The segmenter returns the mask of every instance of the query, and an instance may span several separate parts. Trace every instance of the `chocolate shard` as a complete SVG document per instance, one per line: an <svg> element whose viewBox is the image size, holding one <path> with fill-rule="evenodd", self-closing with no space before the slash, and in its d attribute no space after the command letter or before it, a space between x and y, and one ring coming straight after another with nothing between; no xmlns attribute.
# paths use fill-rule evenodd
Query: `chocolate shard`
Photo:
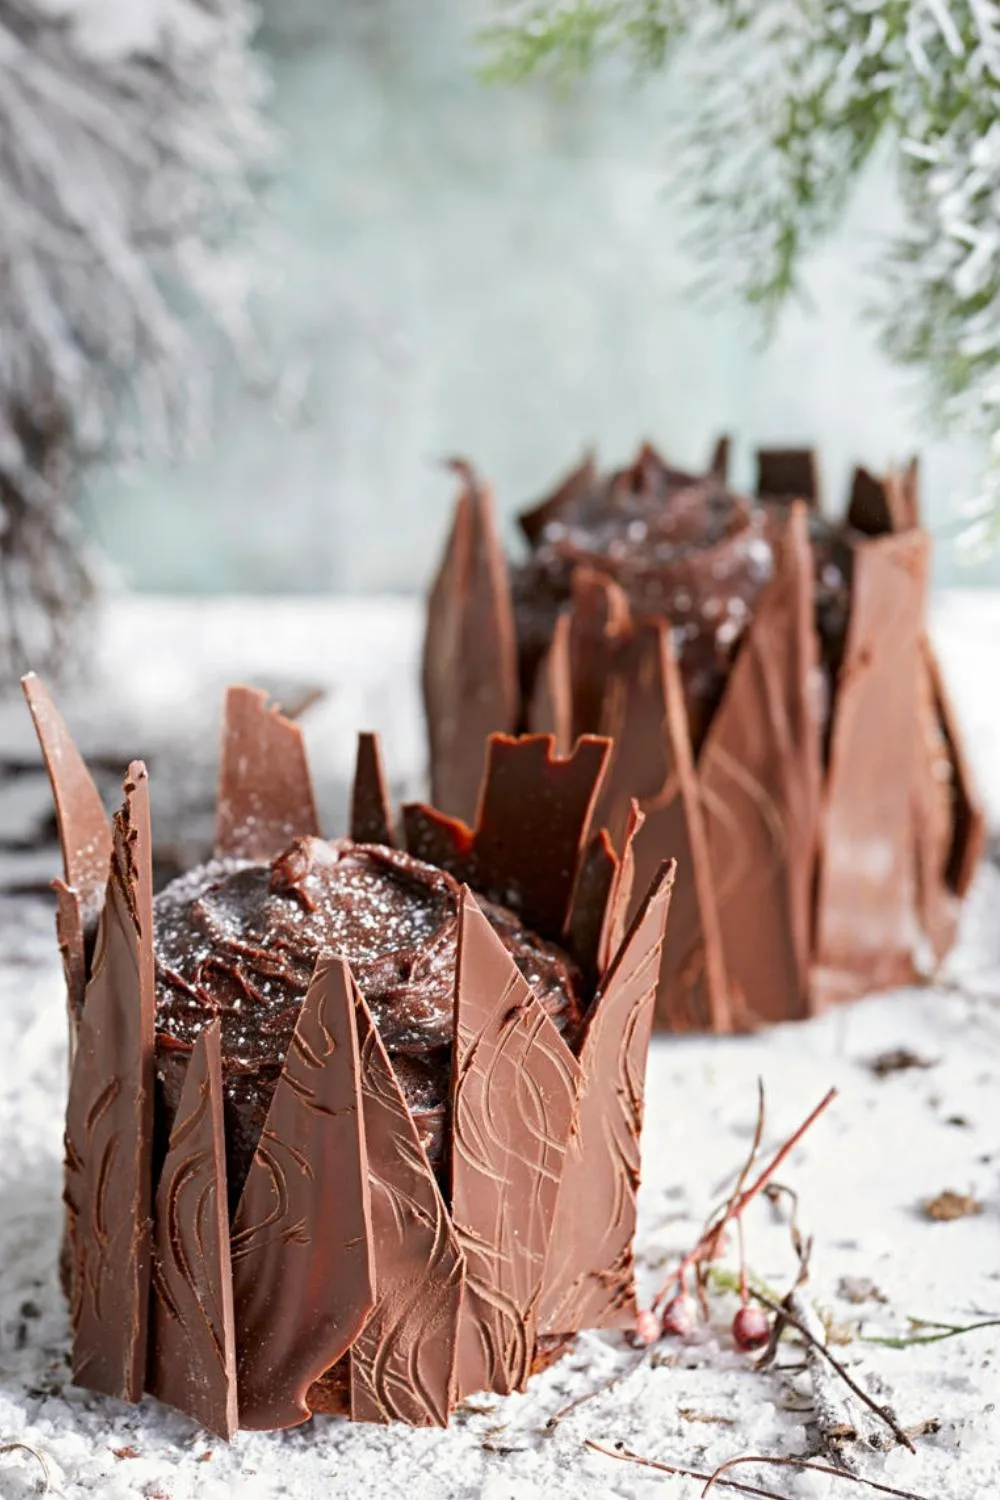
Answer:
<svg viewBox="0 0 1000 1500"><path fill-rule="evenodd" d="M675 870L673 861L662 864L585 1020L578 1055L582 1074L575 1122L562 1175L539 1312L539 1333L564 1335L586 1328L633 1328L636 1314L633 1254L646 1065L663 940Z"/></svg>
<svg viewBox="0 0 1000 1500"><path fill-rule="evenodd" d="M915 973L912 952L916 929L912 823L918 725L917 698L929 544L924 532L909 531L860 542L855 548L853 594L844 655L835 695L827 777L825 825L817 886L812 994L814 1007L913 979Z"/></svg>
<svg viewBox="0 0 1000 1500"><path fill-rule="evenodd" d="M757 496L771 499L802 499L817 507L821 502L815 450L811 449L762 449L757 451Z"/></svg>
<svg viewBox="0 0 1000 1500"><path fill-rule="evenodd" d="M464 1259L438 1187L392 1067L364 999L354 988L361 1071L361 1093L368 1163L376 1296L375 1308L349 1352L351 1419L385 1424L397 1420L413 1426L446 1426L453 1398L458 1326L464 1279Z"/></svg>
<svg viewBox="0 0 1000 1500"><path fill-rule="evenodd" d="M668 626L662 620L641 624L619 654L615 669L622 708L621 727L597 820L620 842L625 840L633 794L638 798L646 820L634 837L635 889L642 893L649 887L667 849L677 859L679 872L672 899L674 916L664 946L657 1006L657 1024L672 1030L728 1030L731 1022L719 923L708 860L707 842L682 687Z"/></svg>
<svg viewBox="0 0 1000 1500"><path fill-rule="evenodd" d="M622 856L619 860L606 830L602 828L591 840L584 853L574 891L567 932L568 945L583 974L586 993L593 995L601 975L605 972L624 937L627 913L631 902L635 874L634 839L646 820L637 802L633 800Z"/></svg>
<svg viewBox="0 0 1000 1500"><path fill-rule="evenodd" d="M813 890L822 792L821 724L817 695L819 644L814 625L813 566L805 505L798 501L790 507L787 528L778 547L775 576L762 597L709 730L698 764L710 868L717 902L728 985L743 1012L764 1021L779 1021L807 1015Z"/></svg>
<svg viewBox="0 0 1000 1500"><path fill-rule="evenodd" d="M22 678L22 689L32 717L52 789L63 860L65 884L76 892L80 903L84 928L96 920L104 897L112 848L111 825L94 782L46 685L32 672Z"/></svg>
<svg viewBox="0 0 1000 1500"><path fill-rule="evenodd" d="M370 1207L352 979L346 961L331 957L319 960L294 1032L231 1228L240 1427L265 1430L294 1426L310 1417L306 1396L309 1386L342 1357L359 1333L375 1302Z"/></svg>
<svg viewBox="0 0 1000 1500"><path fill-rule="evenodd" d="M489 488L479 483L468 464L454 464L463 481L446 552L430 593L422 666L422 678L431 753L433 804L469 822L474 817L485 739L493 731L513 731L519 714L518 669L514 618L506 558L495 529Z"/></svg>
<svg viewBox="0 0 1000 1500"><path fill-rule="evenodd" d="M561 755L568 754L573 743L573 700L570 658L571 619L568 613L563 612L558 616L553 632L552 641L539 666L532 692L527 718L527 727L532 734L552 734L556 752Z"/></svg>
<svg viewBox="0 0 1000 1500"><path fill-rule="evenodd" d="M708 472L718 478L723 484L727 483L730 466L732 442L729 435L722 435L717 440L710 459Z"/></svg>
<svg viewBox="0 0 1000 1500"><path fill-rule="evenodd" d="M227 1201L220 1021L214 1020L200 1034L192 1052L155 1197L148 1391L228 1442L238 1428L234 1312Z"/></svg>
<svg viewBox="0 0 1000 1500"><path fill-rule="evenodd" d="M133 762L124 781L124 807L115 815L110 873L78 1034L67 1101L65 1194L71 1279L72 1366L74 1383L135 1403L142 1397L146 1368L150 1267L150 1213L153 1121L155 984L153 940L151 839L147 772L141 762Z"/></svg>
<svg viewBox="0 0 1000 1500"><path fill-rule="evenodd" d="M577 870L610 749L608 740L592 736L581 737L570 756L554 755L552 735L513 737L495 734L488 740L486 766L475 829L417 803L403 807L404 836L409 853L444 868L491 900L510 907L539 935L559 943L565 930Z"/></svg>
<svg viewBox="0 0 1000 1500"><path fill-rule="evenodd" d="M373 843L393 847L395 843L391 802L387 788L378 736L371 733L359 733L355 774L352 792L350 819L350 837L358 843Z"/></svg>
<svg viewBox="0 0 1000 1500"><path fill-rule="evenodd" d="M579 567L574 572L570 643L570 665L573 707L573 737L591 733L606 734L614 738L620 727L617 714L609 701L609 680L614 662L623 640L631 629L631 613L627 595L615 581L595 569Z"/></svg>
<svg viewBox="0 0 1000 1500"><path fill-rule="evenodd" d="M860 466L854 471L846 520L849 526L869 536L874 536L908 530L920 526L918 482L918 462L914 457L903 471L892 471L883 478L879 478Z"/></svg>
<svg viewBox="0 0 1000 1500"><path fill-rule="evenodd" d="M456 1397L460 1400L480 1389L504 1394L525 1387L536 1346L537 1308L581 1072L576 1061L481 912L470 890L464 889L460 915L453 1058L451 1187L453 1224L466 1258L466 1291L459 1327Z"/></svg>
<svg viewBox="0 0 1000 1500"><path fill-rule="evenodd" d="M76 1030L86 994L87 974L86 947L80 898L75 889L56 879L52 884L56 895L56 932L66 986L69 1017L70 1055L69 1060L71 1068L75 1050Z"/></svg>
<svg viewBox="0 0 1000 1500"><path fill-rule="evenodd" d="M596 484L598 478L594 452L588 452L578 466L564 479L551 496L532 509L519 515L518 524L531 545L535 547L544 528L549 522L557 519L564 506L587 494Z"/></svg>
<svg viewBox="0 0 1000 1500"><path fill-rule="evenodd" d="M319 827L301 728L268 704L266 692L243 686L233 686L227 690L215 833L215 857L272 861L297 837L319 836Z"/></svg>

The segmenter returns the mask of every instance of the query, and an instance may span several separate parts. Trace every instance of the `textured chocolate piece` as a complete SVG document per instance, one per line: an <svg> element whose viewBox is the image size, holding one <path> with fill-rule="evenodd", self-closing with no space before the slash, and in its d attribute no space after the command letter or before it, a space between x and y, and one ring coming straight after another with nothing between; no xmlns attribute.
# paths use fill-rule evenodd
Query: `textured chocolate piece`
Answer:
<svg viewBox="0 0 1000 1500"><path fill-rule="evenodd" d="M141 762L133 762L124 781L124 805L115 817L110 872L93 965L80 1022L67 1102L65 1195L71 1280L72 1366L74 1383L136 1403L142 1396L146 1369L150 1264L150 1213L153 1118L154 989L151 843L147 773Z"/></svg>
<svg viewBox="0 0 1000 1500"><path fill-rule="evenodd" d="M822 783L821 734L818 696L819 652L814 623L813 574L805 506L797 502L791 506L788 527L779 547L775 577L761 599L701 753L698 768L713 886L717 904L728 984L739 1011L769 1022L807 1015L813 881L817 850Z"/></svg>
<svg viewBox="0 0 1000 1500"><path fill-rule="evenodd" d="M380 844L391 847L395 844L391 804L385 778L378 736L371 733L359 733L356 766L352 791L350 817L350 836L355 842Z"/></svg>
<svg viewBox="0 0 1000 1500"><path fill-rule="evenodd" d="M572 583L572 609L570 632L570 665L573 711L572 738L587 733L606 733L615 737L620 728L614 702L609 702L609 681L622 642L631 630L631 614L627 594L614 580L593 569L580 567L575 571Z"/></svg>
<svg viewBox="0 0 1000 1500"><path fill-rule="evenodd" d="M859 465L854 472L847 514L848 526L866 535L873 536L908 530L920 526L917 459L912 459L903 471L891 471L881 479Z"/></svg>
<svg viewBox="0 0 1000 1500"><path fill-rule="evenodd" d="M548 498L537 506L519 515L518 522L524 535L532 546L536 544L546 526L551 522L558 519L561 511L589 493L597 484L598 476L594 453L588 453L577 467L566 478Z"/></svg>
<svg viewBox="0 0 1000 1500"><path fill-rule="evenodd" d="M584 976L585 992L592 994L603 967L601 955L605 945L610 905L620 870L620 863L606 830L600 829L589 842L582 856L570 912L567 937L569 946Z"/></svg>
<svg viewBox="0 0 1000 1500"><path fill-rule="evenodd" d="M639 1143L643 1113L645 1073L663 938L676 866L671 861L660 868L586 1018L578 1052L581 1074L576 1117L564 1165L539 1311L539 1331L548 1334L568 1333L585 1328L634 1328L636 1313L633 1245L640 1160Z"/></svg>
<svg viewBox="0 0 1000 1500"><path fill-rule="evenodd" d="M76 1039L76 1029L85 998L87 978L86 946L81 905L75 889L56 879L52 884L56 895L56 932L66 986L69 1018L69 1063L72 1068Z"/></svg>
<svg viewBox="0 0 1000 1500"><path fill-rule="evenodd" d="M817 883L813 1007L870 990L910 981L915 973L912 952L915 934L913 835L913 796L918 735L917 699L929 542L922 532L910 531L864 541L856 547L851 615L833 718L826 797L825 833Z"/></svg>
<svg viewBox="0 0 1000 1500"><path fill-rule="evenodd" d="M459 1327L456 1392L459 1400L481 1389L504 1394L525 1386L535 1353L537 1308L581 1069L483 917L470 891L463 892L456 992L456 1037L453 1057L452 1142L452 1219L466 1259L466 1291Z"/></svg>
<svg viewBox="0 0 1000 1500"><path fill-rule="evenodd" d="M297 837L316 836L320 833L301 729L268 703L264 691L238 686L227 690L215 834L215 857L271 861Z"/></svg>
<svg viewBox="0 0 1000 1500"><path fill-rule="evenodd" d="M81 905L84 926L95 920L103 901L112 847L111 826L96 787L45 684L33 672L22 678L22 687L39 741L52 789L63 859L65 884L75 890Z"/></svg>
<svg viewBox="0 0 1000 1500"><path fill-rule="evenodd" d="M232 1226L240 1426L264 1430L294 1426L310 1416L305 1394L311 1384L342 1357L359 1333L375 1302L369 1195L352 978L346 962L330 958L319 963L302 1007Z"/></svg>
<svg viewBox="0 0 1000 1500"><path fill-rule="evenodd" d="M573 742L573 705L570 657L571 618L563 612L555 622L551 643L538 668L533 685L527 718L527 729L531 734L551 734L555 752L560 755L569 755Z"/></svg>
<svg viewBox="0 0 1000 1500"><path fill-rule="evenodd" d="M149 1371L146 1389L228 1442L237 1429L236 1352L222 1104L221 1030L217 1020L202 1030L192 1054L155 1197Z"/></svg>
<svg viewBox="0 0 1000 1500"><path fill-rule="evenodd" d="M459 1315L463 1290L464 1260L446 1209L389 1060L364 999L355 987L362 1102L368 1167L376 1297L375 1308L350 1351L350 1399L352 1420L387 1423L396 1419L414 1426L446 1426L452 1401Z"/></svg>
<svg viewBox="0 0 1000 1500"><path fill-rule="evenodd" d="M422 668L422 679L431 747L432 801L440 808L469 822L475 817L484 741L492 731L512 731L517 725L519 697L516 641L506 559L495 530L489 489L478 482L468 464L454 465L463 482L444 559L430 593Z"/></svg>
<svg viewBox="0 0 1000 1500"><path fill-rule="evenodd" d="M819 484L815 451L811 449L763 449L757 451L757 481L756 492L759 497L774 499L802 499L817 507L820 499Z"/></svg>

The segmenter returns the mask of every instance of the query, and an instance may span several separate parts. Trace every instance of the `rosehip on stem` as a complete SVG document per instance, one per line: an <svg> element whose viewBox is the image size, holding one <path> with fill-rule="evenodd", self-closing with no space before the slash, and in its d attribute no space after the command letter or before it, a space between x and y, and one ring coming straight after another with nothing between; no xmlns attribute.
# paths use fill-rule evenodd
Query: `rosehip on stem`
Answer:
<svg viewBox="0 0 1000 1500"><path fill-rule="evenodd" d="M663 1333L686 1338L692 1334L696 1325L697 1313L694 1301L687 1293L681 1292L676 1295L667 1303L662 1316L662 1325Z"/></svg>
<svg viewBox="0 0 1000 1500"><path fill-rule="evenodd" d="M749 1303L739 1308L733 1320L732 1331L734 1341L739 1349L748 1352L763 1348L768 1344L771 1334L771 1323L768 1314L760 1307Z"/></svg>

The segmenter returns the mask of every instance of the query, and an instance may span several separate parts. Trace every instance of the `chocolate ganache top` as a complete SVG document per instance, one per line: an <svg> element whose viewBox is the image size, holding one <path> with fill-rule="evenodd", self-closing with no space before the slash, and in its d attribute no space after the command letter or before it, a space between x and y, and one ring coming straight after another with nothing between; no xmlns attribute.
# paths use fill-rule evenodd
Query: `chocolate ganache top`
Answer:
<svg viewBox="0 0 1000 1500"><path fill-rule="evenodd" d="M561 607L571 599L573 572L585 566L612 578L625 592L635 617L664 617L671 623L695 743L699 743L723 689L733 657L752 617L758 598L773 573L775 543L787 515L787 501L747 498L730 491L717 473L695 476L667 467L652 449L644 448L633 465L588 486L576 486L535 534L529 559L513 571L513 589L523 687L528 693ZM811 509L809 518L815 568L817 625L825 667L835 671L842 650L850 597L851 531Z"/></svg>
<svg viewBox="0 0 1000 1500"><path fill-rule="evenodd" d="M221 1023L231 1175L243 1180L319 953L332 950L346 958L366 999L433 1162L440 1164L452 1036L460 887L449 874L390 847L301 837L271 864L228 861L206 864L170 884L155 899L157 1067L168 1115L177 1107L183 1064L200 1030L217 1015ZM541 1003L562 1030L576 1026L580 1017L577 971L565 953L529 932L513 913L480 899L482 909Z"/></svg>

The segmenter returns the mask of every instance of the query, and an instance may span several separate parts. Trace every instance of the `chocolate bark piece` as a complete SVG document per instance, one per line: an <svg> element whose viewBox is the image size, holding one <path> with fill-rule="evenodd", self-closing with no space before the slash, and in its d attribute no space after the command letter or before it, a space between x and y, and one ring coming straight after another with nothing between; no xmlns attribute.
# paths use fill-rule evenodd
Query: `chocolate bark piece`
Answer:
<svg viewBox="0 0 1000 1500"><path fill-rule="evenodd" d="M154 984L151 841L147 774L142 762L133 762L124 781L124 805L115 816L110 870L91 975L81 1016L67 1104L65 1195L71 1277L72 1368L74 1383L136 1403L142 1396L146 1370L150 1266L150 1214L153 1117Z"/></svg>
<svg viewBox="0 0 1000 1500"><path fill-rule="evenodd" d="M814 624L813 573L805 505L793 503L778 554L776 573L759 604L699 758L698 770L713 887L717 903L728 986L742 1011L764 1021L778 1021L807 1015L812 901L822 791L821 731L817 693L819 650Z"/></svg>
<svg viewBox="0 0 1000 1500"><path fill-rule="evenodd" d="M919 462L913 458L902 471L892 470L882 479L859 465L854 471L846 520L848 526L866 535L873 536L908 530L920 526L919 499Z"/></svg>
<svg viewBox="0 0 1000 1500"><path fill-rule="evenodd" d="M912 952L916 928L913 847L913 794L918 736L917 697L929 543L924 532L910 531L859 542L855 550L854 583L848 635L834 709L827 783L825 823L817 886L812 996L814 1008L873 989L909 982L915 974Z"/></svg>
<svg viewBox="0 0 1000 1500"><path fill-rule="evenodd" d="M536 1345L537 1308L580 1075L579 1066L485 920L471 892L465 890L461 908L453 1064L451 1203L453 1224L466 1258L466 1290L460 1322L456 1374L457 1400L483 1389L503 1394L523 1387L530 1373Z"/></svg>
<svg viewBox="0 0 1000 1500"><path fill-rule="evenodd" d="M518 522L529 543L534 547L548 523L558 519L563 510L591 492L599 482L594 452L588 452L582 461L562 482L548 498L535 507L518 515Z"/></svg>
<svg viewBox="0 0 1000 1500"><path fill-rule="evenodd" d="M238 685L227 690L215 834L215 857L265 861L274 859L296 837L320 834L301 728L268 704L265 692Z"/></svg>
<svg viewBox="0 0 1000 1500"><path fill-rule="evenodd" d="M588 845L582 860L571 907L568 929L570 947L583 973L586 993L591 996L595 993L600 976L605 972L623 940L634 884L635 868L634 841L646 818L633 798L621 860L617 855L605 829L601 828Z"/></svg>
<svg viewBox="0 0 1000 1500"><path fill-rule="evenodd" d="M32 718L51 785L63 858L65 884L74 890L80 902L85 927L95 920L103 902L112 850L111 826L95 784L45 684L32 672L22 678L22 687Z"/></svg>
<svg viewBox="0 0 1000 1500"><path fill-rule="evenodd" d="M634 1328L636 1313L633 1245L640 1160L639 1145L643 1114L645 1072L663 940L675 870L674 862L663 862L585 1020L578 1054L581 1072L575 1120L562 1173L539 1311L539 1332L546 1334L571 1333L584 1328Z"/></svg>
<svg viewBox="0 0 1000 1500"><path fill-rule="evenodd" d="M236 1356L222 1102L221 1026L215 1020L201 1032L191 1057L155 1199L148 1391L228 1442L237 1429Z"/></svg>
<svg viewBox="0 0 1000 1500"><path fill-rule="evenodd" d="M570 657L571 617L564 611L556 620L551 642L535 674L527 717L527 729L531 734L551 734L556 754L568 755L573 742L573 705Z"/></svg>
<svg viewBox="0 0 1000 1500"><path fill-rule="evenodd" d="M673 915L664 944L657 1002L657 1023L671 1030L729 1029L730 1016L718 914L712 885L703 813L691 747L683 689L667 624L658 620L641 625L619 655L615 670L623 709L621 726L598 822L625 829L633 792L639 799L646 821L634 838L635 891L646 892L667 850L677 859L679 872L673 895Z"/></svg>
<svg viewBox="0 0 1000 1500"><path fill-rule="evenodd" d="M422 666L422 679L431 749L432 802L442 809L469 822L475 817L484 741L491 732L515 729L519 710L518 665L512 604L506 559L495 530L490 493L466 463L454 463L463 483L445 556L430 593Z"/></svg>
<svg viewBox="0 0 1000 1500"><path fill-rule="evenodd" d="M355 842L380 844L391 847L395 845L391 804L385 778L378 735L370 733L359 733L356 766L352 791L350 821L350 836Z"/></svg>
<svg viewBox="0 0 1000 1500"><path fill-rule="evenodd" d="M375 1302L370 1207L352 977L343 959L321 959L304 1002L231 1228L240 1423L243 1428L268 1430L298 1425L311 1415L305 1396L311 1384L342 1357L359 1333Z"/></svg>
<svg viewBox="0 0 1000 1500"><path fill-rule="evenodd" d="M815 450L808 449L762 449L757 452L757 481L756 492L759 497L773 499L802 499L819 508L820 493Z"/></svg>
<svg viewBox="0 0 1000 1500"><path fill-rule="evenodd" d="M613 739L621 729L618 717L608 699L609 679L622 642L631 630L631 613L627 594L613 579L592 568L580 567L574 573L572 587L572 609L570 635L570 664L573 710L572 734L574 738L586 733L609 734Z"/></svg>
<svg viewBox="0 0 1000 1500"><path fill-rule="evenodd" d="M368 1167L376 1297L375 1308L349 1352L351 1415L353 1420L386 1423L396 1420L415 1426L446 1426L452 1402L459 1316L464 1282L464 1259L437 1185L389 1059L366 1003L355 985L354 998L361 1072L361 1093Z"/></svg>

